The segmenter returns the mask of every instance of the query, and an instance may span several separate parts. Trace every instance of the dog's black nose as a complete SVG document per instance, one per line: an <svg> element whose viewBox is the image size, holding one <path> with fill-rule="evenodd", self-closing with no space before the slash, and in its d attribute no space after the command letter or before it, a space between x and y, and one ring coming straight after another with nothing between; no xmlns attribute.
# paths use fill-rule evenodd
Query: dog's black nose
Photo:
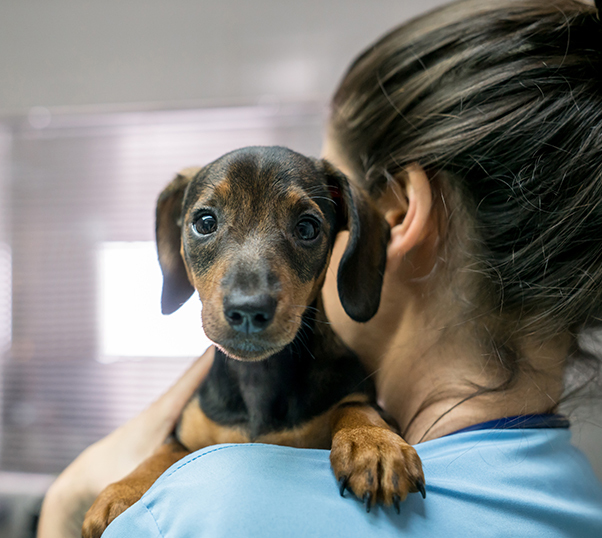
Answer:
<svg viewBox="0 0 602 538"><path fill-rule="evenodd" d="M231 327L237 331L249 334L261 332L271 324L276 310L277 303L276 299L267 294L253 295L246 295L233 293L224 298L224 314Z"/></svg>

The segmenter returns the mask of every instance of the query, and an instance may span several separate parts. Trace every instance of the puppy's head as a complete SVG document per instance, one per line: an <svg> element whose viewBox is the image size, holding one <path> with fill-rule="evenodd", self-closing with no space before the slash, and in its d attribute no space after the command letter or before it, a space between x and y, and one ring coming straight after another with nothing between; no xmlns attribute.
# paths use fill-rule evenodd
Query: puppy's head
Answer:
<svg viewBox="0 0 602 538"><path fill-rule="evenodd" d="M349 183L346 177L325 161L314 160L281 147L250 147L229 153L201 169L189 169L179 174L160 195L157 207L156 235L160 263L164 278L162 310L166 315L178 309L196 289L203 305L203 326L208 337L230 356L244 360L260 360L278 352L293 340L301 325L302 315L317 297L324 279L336 235L341 229L350 229L350 238L338 272L338 288L342 303L349 316L358 321L368 321L378 310L389 232L387 224L362 191Z"/></svg>

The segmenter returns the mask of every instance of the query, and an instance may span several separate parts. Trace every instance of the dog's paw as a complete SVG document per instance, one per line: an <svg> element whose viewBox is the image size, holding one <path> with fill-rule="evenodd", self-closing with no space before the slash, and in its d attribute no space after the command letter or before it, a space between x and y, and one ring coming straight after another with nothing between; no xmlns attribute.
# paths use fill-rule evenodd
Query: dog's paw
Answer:
<svg viewBox="0 0 602 538"><path fill-rule="evenodd" d="M419 492L425 497L425 484L421 461L414 448L405 442L400 436L385 428L373 426L363 426L355 428L345 428L338 431L333 438L330 459L333 470L340 485L341 496L347 488L363 501L368 513L373 503L381 503L388 506L393 505L399 514L400 502L404 500L409 492Z"/></svg>
<svg viewBox="0 0 602 538"><path fill-rule="evenodd" d="M102 491L86 514L82 529L82 538L99 538L111 522L118 516L140 499L145 490L141 490L134 485L118 482L110 485Z"/></svg>

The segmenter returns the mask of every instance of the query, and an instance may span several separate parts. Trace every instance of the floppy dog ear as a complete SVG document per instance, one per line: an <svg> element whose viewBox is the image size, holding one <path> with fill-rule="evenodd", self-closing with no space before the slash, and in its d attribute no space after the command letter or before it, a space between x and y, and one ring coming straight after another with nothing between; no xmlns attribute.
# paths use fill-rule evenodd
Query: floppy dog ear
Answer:
<svg viewBox="0 0 602 538"><path fill-rule="evenodd" d="M390 235L389 225L370 199L368 193L348 180L346 176L327 161L322 159L321 163L325 174L334 193L335 200L339 206L338 210L341 229L349 229L349 239L338 269L337 284L340 301L346 313L355 321L365 322L372 318L378 310L386 261L387 246Z"/></svg>
<svg viewBox="0 0 602 538"><path fill-rule="evenodd" d="M162 314L170 314L177 310L187 301L194 291L194 287L190 283L180 251L181 247L181 216L182 206L185 190L198 169L186 169L179 173L162 192L159 197L156 210L156 239L159 262L163 275L163 284L161 302Z"/></svg>

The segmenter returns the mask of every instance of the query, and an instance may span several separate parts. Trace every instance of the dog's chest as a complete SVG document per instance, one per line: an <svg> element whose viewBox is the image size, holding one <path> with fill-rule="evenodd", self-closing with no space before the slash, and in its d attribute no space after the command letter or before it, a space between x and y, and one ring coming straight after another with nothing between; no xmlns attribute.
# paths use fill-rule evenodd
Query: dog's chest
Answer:
<svg viewBox="0 0 602 538"><path fill-rule="evenodd" d="M351 393L360 392L372 395L374 390L358 360L353 356L327 360L305 353L299 353L295 346L289 346L279 354L263 361L248 363L234 360L217 351L211 371L199 390L199 404L203 413L213 422L228 427L234 427L244 431L251 441L270 433L296 429L324 414L338 402Z"/></svg>

